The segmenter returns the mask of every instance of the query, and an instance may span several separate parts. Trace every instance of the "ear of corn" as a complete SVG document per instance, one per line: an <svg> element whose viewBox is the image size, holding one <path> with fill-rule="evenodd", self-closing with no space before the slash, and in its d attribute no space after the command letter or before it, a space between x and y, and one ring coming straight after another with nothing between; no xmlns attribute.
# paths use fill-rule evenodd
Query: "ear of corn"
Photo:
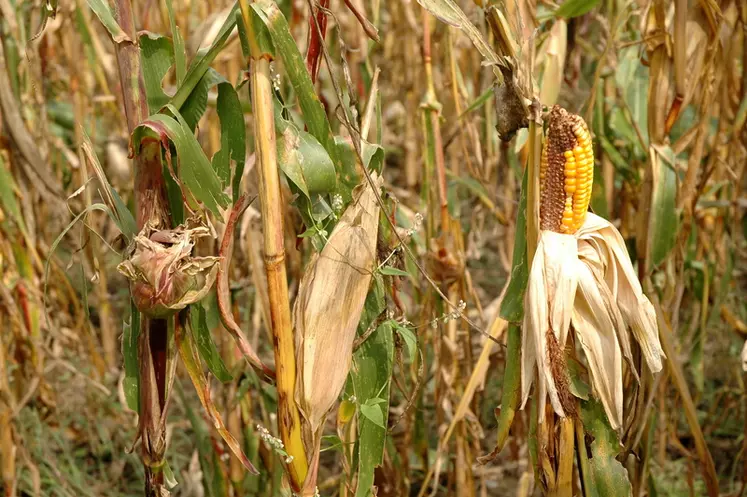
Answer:
<svg viewBox="0 0 747 497"><path fill-rule="evenodd" d="M540 166L540 192L541 200L540 209L541 229L567 234L573 234L581 227L585 219L591 195L594 163L591 140L587 125L581 117L570 113L556 105L551 111L547 136L543 148Z"/></svg>

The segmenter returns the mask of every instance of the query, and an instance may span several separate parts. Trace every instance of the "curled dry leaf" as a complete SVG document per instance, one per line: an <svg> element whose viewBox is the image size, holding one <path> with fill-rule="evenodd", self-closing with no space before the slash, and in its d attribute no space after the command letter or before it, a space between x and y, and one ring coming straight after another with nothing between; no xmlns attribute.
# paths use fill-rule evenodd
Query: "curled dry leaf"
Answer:
<svg viewBox="0 0 747 497"><path fill-rule="evenodd" d="M380 210L373 189L367 182L356 187L351 204L346 209L321 253L312 260L302 280L294 309L294 322L297 347L298 379L296 389L297 402L310 430L307 434L313 437L336 401L345 383L351 363L353 343L376 261L376 243ZM373 171L372 176L377 184L382 183Z"/></svg>
<svg viewBox="0 0 747 497"><path fill-rule="evenodd" d="M129 279L133 300L139 311L150 317L161 318L170 316L203 298L214 284L217 274L219 257L193 257L191 253L196 239L210 234L208 229L192 219L172 230L155 230L147 224L134 239L129 257L118 265L119 272Z"/></svg>

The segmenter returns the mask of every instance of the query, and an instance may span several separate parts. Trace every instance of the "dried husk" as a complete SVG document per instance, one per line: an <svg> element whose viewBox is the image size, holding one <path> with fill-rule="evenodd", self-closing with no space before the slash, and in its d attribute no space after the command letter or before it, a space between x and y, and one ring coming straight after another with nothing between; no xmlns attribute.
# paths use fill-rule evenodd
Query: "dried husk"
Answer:
<svg viewBox="0 0 747 497"><path fill-rule="evenodd" d="M312 259L302 279L294 309L294 321L297 350L298 378L296 386L296 400L309 428L308 434L314 436L343 389L351 365L353 344L376 261L376 244L378 227L379 209L373 189L367 182L355 188L352 201L343 214L320 254ZM375 173L370 173L378 187L380 181Z"/></svg>
<svg viewBox="0 0 747 497"><path fill-rule="evenodd" d="M190 227L183 225L171 230L155 231L147 225L133 240L134 247L129 258L119 264L117 269L130 280L132 298L139 311L151 318L164 318L170 316L205 297L216 280L219 257L192 257L191 253L196 239L209 234L209 230L203 226Z"/></svg>
<svg viewBox="0 0 747 497"><path fill-rule="evenodd" d="M611 223L589 212L584 224L576 234L568 235L547 231L541 232L527 287L522 346L522 408L528 398L536 365L538 373L539 412L543 412L547 394L557 415L564 417L573 409L573 403L568 401L563 353L570 321L586 358L595 394L602 403L613 429L618 430L622 427L623 412L622 357L626 359L634 376L639 377L632 359L629 326L652 372L660 372L664 356L659 339L655 313L652 305L643 292L621 236Z"/></svg>

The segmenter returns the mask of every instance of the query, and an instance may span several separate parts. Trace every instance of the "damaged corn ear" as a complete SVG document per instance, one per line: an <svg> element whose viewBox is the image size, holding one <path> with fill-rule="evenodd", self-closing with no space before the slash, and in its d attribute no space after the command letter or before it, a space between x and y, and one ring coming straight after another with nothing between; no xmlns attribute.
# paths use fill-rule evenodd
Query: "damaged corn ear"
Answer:
<svg viewBox="0 0 747 497"><path fill-rule="evenodd" d="M568 112L556 104L550 112L549 125L542 152L540 166L540 213L541 229L567 234L573 234L583 225L589 205L593 180L594 159L590 133L584 120L579 116Z"/></svg>

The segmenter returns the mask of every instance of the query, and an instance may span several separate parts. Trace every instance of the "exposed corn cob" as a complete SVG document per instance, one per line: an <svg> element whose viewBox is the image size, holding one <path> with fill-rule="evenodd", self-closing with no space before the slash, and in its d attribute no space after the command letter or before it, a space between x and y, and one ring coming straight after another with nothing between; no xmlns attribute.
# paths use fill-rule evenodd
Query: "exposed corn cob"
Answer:
<svg viewBox="0 0 747 497"><path fill-rule="evenodd" d="M568 234L575 233L584 222L590 199L593 180L594 161L591 140L587 125L580 116L570 113L556 104L550 114L548 130L543 148L540 166L540 211L541 229Z"/></svg>

